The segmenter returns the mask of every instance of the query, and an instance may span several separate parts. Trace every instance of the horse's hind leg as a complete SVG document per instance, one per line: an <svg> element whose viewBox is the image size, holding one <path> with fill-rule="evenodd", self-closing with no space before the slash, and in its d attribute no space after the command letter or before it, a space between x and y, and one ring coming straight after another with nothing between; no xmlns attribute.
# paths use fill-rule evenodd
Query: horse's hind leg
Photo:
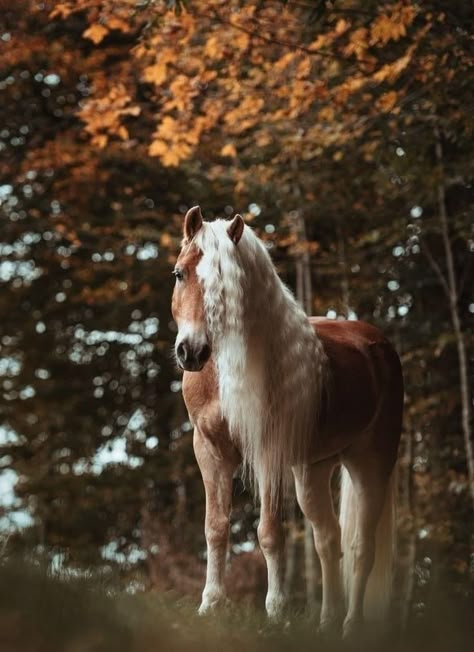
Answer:
<svg viewBox="0 0 474 652"><path fill-rule="evenodd" d="M229 440L227 446L223 445L227 441L224 434L219 438L220 446L216 444L196 427L193 441L195 454L200 468L205 488L206 500L205 533L207 545L207 564L206 581L199 613L204 614L223 602L226 594L224 580L225 566L229 534L229 518L231 506L233 473L241 460Z"/></svg>
<svg viewBox="0 0 474 652"><path fill-rule="evenodd" d="M343 463L351 476L343 478L341 493L341 522L343 530L344 560L344 581L347 594L347 611L343 628L345 637L352 636L359 628L363 620L364 600L368 580L374 565L376 551L376 531L383 512L385 520L391 520L393 514L384 515L392 508L388 503L388 491L393 464L384 463L369 451L355 455L348 455L343 458ZM382 569L385 576L375 599L379 604L371 605L371 611L382 610L389 598L391 566L391 550L393 546L391 524L383 526L389 531L384 532L385 541L377 541L382 549L377 554L383 553L386 568Z"/></svg>
<svg viewBox="0 0 474 652"><path fill-rule="evenodd" d="M341 544L340 527L334 509L330 486L331 476L339 460L335 457L311 465L293 468L298 502L306 518L312 523L315 545L321 563L323 588L322 605L320 619L320 631L325 632L339 630L342 618L343 600L340 570Z"/></svg>

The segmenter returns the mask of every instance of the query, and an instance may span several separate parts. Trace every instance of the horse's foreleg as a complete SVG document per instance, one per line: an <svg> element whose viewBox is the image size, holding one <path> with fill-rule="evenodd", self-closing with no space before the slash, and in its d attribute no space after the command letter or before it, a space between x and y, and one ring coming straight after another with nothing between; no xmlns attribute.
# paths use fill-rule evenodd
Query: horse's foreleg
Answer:
<svg viewBox="0 0 474 652"><path fill-rule="evenodd" d="M265 604L267 613L271 619L276 620L280 618L284 610L286 601L283 586L283 565L284 539L280 506L271 505L270 495L264 482L260 482L260 490L261 504L260 519L257 531L259 543L267 565L268 581L268 586Z"/></svg>
<svg viewBox="0 0 474 652"><path fill-rule="evenodd" d="M239 463L238 457L230 442L227 451L224 446L219 448L195 427L193 440L195 453L205 486L206 502L205 531L207 546L207 564L206 581L199 613L204 614L224 601L226 594L224 580L225 566L229 534L229 519L231 504L233 474Z"/></svg>
<svg viewBox="0 0 474 652"><path fill-rule="evenodd" d="M333 458L307 466L294 468L295 484L298 502L306 518L312 523L315 545L321 564L323 589L322 594L322 603L320 619L320 631L325 632L337 632L340 628L342 619L343 603L342 584L340 570L341 546L341 537L339 523L334 511L330 485L331 477L338 459Z"/></svg>

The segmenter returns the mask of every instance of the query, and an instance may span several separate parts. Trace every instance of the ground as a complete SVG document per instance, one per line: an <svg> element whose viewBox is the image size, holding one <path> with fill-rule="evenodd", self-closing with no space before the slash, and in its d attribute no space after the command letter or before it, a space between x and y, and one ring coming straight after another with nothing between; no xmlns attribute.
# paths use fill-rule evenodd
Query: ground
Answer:
<svg viewBox="0 0 474 652"><path fill-rule="evenodd" d="M241 604L227 607L214 617L197 617L195 602L179 600L168 594L131 592L110 578L95 576L54 575L38 562L3 560L0 566L0 649L4 652L139 652L156 651L184 652L207 650L237 652L259 650L274 652L347 649L347 645L337 641L325 641L318 637L316 624L300 613L290 613L281 625L270 625L264 613ZM383 644L384 652L392 650L414 651L420 649L463 652L471 647L474 631L468 603L446 603L440 595L421 619L413 619L406 632L393 632ZM382 641L379 633L367 632L363 641L358 641L354 649L380 649Z"/></svg>

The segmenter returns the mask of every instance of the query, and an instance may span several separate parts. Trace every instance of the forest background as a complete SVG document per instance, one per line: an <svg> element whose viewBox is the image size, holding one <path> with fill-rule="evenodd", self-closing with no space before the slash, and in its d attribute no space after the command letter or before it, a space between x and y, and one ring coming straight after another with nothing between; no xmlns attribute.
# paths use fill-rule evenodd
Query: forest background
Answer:
<svg viewBox="0 0 474 652"><path fill-rule="evenodd" d="M336 319L364 319L383 328L402 357L406 387L405 424L400 452L398 596L406 617L420 614L441 585L452 595L472 596L474 476L469 352L472 347L473 158L472 7L465 2L263 0L259 2L220 1L84 0L1 2L0 33L0 90L2 97L0 136L0 522L4 554L42 555L54 568L94 568L122 575L129 587L174 591L178 595L197 596L202 587L205 563L204 492L192 449L192 431L180 395L180 377L170 353L176 331L170 314L171 270L178 250L184 212L198 202L207 220L240 212L265 241L281 275L312 313ZM265 574L255 535L259 509L236 478L229 569L231 595L252 601L264 595ZM317 600L318 570L300 514L289 505L286 584L300 604Z"/></svg>

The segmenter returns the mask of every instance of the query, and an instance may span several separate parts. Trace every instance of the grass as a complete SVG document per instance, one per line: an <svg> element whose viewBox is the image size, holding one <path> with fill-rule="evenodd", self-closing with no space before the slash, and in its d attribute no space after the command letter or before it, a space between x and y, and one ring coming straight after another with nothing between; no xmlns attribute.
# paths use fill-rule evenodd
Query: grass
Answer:
<svg viewBox="0 0 474 652"><path fill-rule="evenodd" d="M263 612L242 604L229 607L210 617L201 618L196 615L196 603L154 593L139 593L132 595L100 576L76 577L67 574L53 575L40 564L9 560L0 565L0 651L5 652L173 652L209 651L250 652L257 650L276 652L332 651L354 649L413 652L419 649L462 652L472 648L474 633L472 626L472 605L447 603L441 595L433 599L423 618L413 618L407 631L393 634L382 642L372 631L372 636L349 646L338 641L324 641L318 637L316 625L308 621L302 614L292 613L282 625L269 625Z"/></svg>

